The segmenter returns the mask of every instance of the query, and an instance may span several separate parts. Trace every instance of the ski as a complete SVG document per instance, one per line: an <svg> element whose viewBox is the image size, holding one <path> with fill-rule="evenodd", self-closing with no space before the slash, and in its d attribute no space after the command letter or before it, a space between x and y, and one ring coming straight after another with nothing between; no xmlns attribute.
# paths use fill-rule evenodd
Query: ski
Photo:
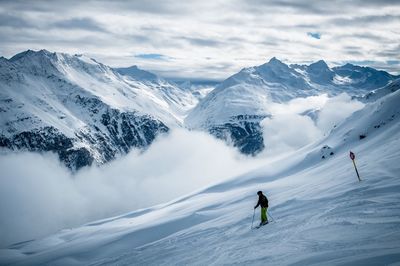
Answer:
<svg viewBox="0 0 400 266"><path fill-rule="evenodd" d="M270 223L268 222L254 227L251 229L258 229Z"/></svg>

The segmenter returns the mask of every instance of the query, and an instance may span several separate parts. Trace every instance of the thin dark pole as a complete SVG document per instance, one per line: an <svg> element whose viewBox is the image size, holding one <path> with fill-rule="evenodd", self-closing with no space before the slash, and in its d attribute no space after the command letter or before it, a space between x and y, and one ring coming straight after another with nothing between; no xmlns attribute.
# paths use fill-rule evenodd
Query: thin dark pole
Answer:
<svg viewBox="0 0 400 266"><path fill-rule="evenodd" d="M359 181L360 183L361 180L358 170L355 163L355 160L352 160L353 162L354 167Z"/></svg>

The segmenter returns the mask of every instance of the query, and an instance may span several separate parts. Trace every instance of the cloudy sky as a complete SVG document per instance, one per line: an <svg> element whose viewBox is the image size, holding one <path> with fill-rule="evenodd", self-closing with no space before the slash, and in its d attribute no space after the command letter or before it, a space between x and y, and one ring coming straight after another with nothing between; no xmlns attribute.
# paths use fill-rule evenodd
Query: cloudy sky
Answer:
<svg viewBox="0 0 400 266"><path fill-rule="evenodd" d="M197 79L223 79L245 67L261 64L274 56L288 63L306 63L322 59L332 66L346 62L372 66L396 74L400 73L400 0L316 1L274 0L223 0L175 1L169 0L117 1L52 1L38 0L34 1L0 0L0 55L8 58L17 53L29 49L46 49L50 51L85 54L113 67L137 65L144 69L151 70L164 76Z"/></svg>

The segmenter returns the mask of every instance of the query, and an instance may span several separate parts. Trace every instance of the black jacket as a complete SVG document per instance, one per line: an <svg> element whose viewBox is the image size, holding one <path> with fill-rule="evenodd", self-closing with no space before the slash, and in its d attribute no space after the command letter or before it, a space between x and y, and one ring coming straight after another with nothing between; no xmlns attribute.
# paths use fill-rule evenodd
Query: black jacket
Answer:
<svg viewBox="0 0 400 266"><path fill-rule="evenodd" d="M260 196L259 194L259 199L257 205L255 207L256 209L259 205L260 206L264 208L268 208L268 200L266 196L262 194Z"/></svg>

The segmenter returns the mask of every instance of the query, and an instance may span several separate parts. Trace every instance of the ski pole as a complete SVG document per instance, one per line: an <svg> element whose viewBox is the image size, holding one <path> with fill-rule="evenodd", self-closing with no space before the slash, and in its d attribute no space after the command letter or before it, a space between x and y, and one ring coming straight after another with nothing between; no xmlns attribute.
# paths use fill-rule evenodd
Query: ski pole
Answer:
<svg viewBox="0 0 400 266"><path fill-rule="evenodd" d="M275 222L275 220L271 214L269 214L271 213L267 211L268 216L271 217L273 222Z"/></svg>
<svg viewBox="0 0 400 266"><path fill-rule="evenodd" d="M255 213L255 209L254 209L252 221L251 229L253 229L253 225Z"/></svg>

